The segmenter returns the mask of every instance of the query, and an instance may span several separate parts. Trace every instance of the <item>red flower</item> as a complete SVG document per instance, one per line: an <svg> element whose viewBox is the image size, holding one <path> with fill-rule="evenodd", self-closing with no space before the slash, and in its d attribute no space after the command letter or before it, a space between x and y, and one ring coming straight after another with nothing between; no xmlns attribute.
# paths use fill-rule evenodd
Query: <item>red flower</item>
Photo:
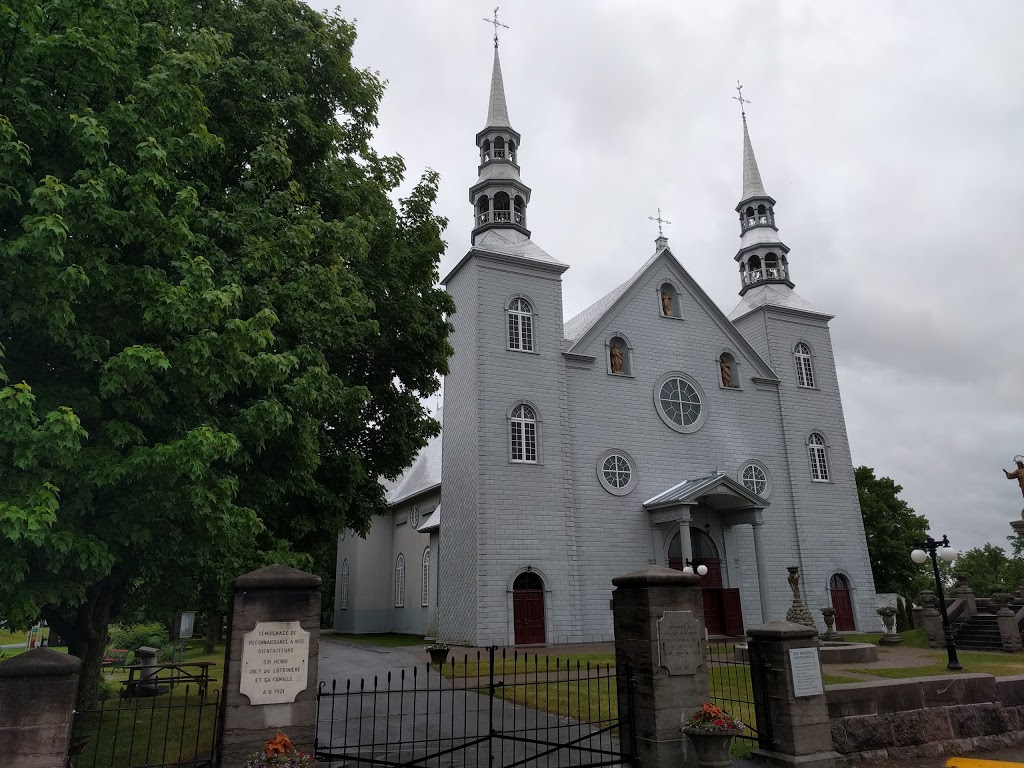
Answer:
<svg viewBox="0 0 1024 768"><path fill-rule="evenodd" d="M285 755L293 751L294 747L290 739L282 733L278 732L274 738L265 743L265 753L267 757L272 757L276 755Z"/></svg>
<svg viewBox="0 0 1024 768"><path fill-rule="evenodd" d="M719 726L724 726L724 721L720 718L714 720L714 725Z"/></svg>

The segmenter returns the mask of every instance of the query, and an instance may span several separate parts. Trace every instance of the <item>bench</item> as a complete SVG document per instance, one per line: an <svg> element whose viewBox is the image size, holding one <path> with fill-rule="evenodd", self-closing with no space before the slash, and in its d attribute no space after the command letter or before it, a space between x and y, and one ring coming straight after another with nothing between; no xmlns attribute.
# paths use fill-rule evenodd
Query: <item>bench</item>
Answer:
<svg viewBox="0 0 1024 768"><path fill-rule="evenodd" d="M101 668L123 669L126 665L128 656L130 651L126 649L108 649L101 662Z"/></svg>

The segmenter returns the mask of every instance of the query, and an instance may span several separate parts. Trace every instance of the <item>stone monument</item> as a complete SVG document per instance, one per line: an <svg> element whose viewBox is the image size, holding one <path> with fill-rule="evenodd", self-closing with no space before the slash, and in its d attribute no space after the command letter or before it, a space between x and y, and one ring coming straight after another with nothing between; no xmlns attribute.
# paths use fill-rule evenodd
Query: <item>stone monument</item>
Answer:
<svg viewBox="0 0 1024 768"><path fill-rule="evenodd" d="M786 621L789 622L806 626L817 629L813 616L802 600L799 587L799 566L788 566L787 569L789 573L787 579L793 594L793 602L786 614Z"/></svg>

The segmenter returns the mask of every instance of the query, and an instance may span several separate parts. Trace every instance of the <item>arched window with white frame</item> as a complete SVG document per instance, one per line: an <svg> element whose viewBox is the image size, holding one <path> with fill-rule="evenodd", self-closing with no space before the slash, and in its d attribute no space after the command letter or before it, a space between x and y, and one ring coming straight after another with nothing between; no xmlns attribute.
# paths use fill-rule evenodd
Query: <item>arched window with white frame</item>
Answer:
<svg viewBox="0 0 1024 768"><path fill-rule="evenodd" d="M340 575L339 594L339 608L345 611L348 607L349 579L349 564L347 559L343 561Z"/></svg>
<svg viewBox="0 0 1024 768"><path fill-rule="evenodd" d="M430 547L426 546L422 555L421 572L421 606L426 607L429 603L429 589L430 567Z"/></svg>
<svg viewBox="0 0 1024 768"><path fill-rule="evenodd" d="M828 482L830 478L827 456L827 446L824 437L819 433L815 432L810 435L808 439L808 449L812 480L819 482Z"/></svg>
<svg viewBox="0 0 1024 768"><path fill-rule="evenodd" d="M794 358L796 367L798 386L808 388L814 388L816 385L811 351L809 346L803 342L798 342L794 348Z"/></svg>
<svg viewBox="0 0 1024 768"><path fill-rule="evenodd" d="M538 463L538 436L536 411L529 404L521 403L512 408L510 420L510 460L515 463Z"/></svg>
<svg viewBox="0 0 1024 768"><path fill-rule="evenodd" d="M395 582L394 603L395 607L404 607L405 595L406 565L404 555L400 553L397 558L395 568Z"/></svg>
<svg viewBox="0 0 1024 768"><path fill-rule="evenodd" d="M511 300L507 308L508 326L508 349L529 352L534 350L533 333L533 311L530 302L520 296Z"/></svg>

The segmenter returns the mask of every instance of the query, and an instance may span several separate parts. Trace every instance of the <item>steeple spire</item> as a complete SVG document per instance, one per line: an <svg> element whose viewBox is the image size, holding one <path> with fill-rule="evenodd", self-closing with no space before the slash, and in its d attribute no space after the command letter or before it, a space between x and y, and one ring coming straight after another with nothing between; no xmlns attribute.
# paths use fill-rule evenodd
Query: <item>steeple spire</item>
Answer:
<svg viewBox="0 0 1024 768"><path fill-rule="evenodd" d="M792 288L787 254L789 249L778 236L774 209L775 201L765 191L750 140L744 104L751 103L742 97L742 85L737 81L738 97L732 97L740 102L743 131L742 197L735 210L739 213L741 226L741 246L735 258L739 265L741 281L741 296L755 286L773 283L787 285Z"/></svg>
<svg viewBox="0 0 1024 768"><path fill-rule="evenodd" d="M513 239L527 239L531 236L526 226L526 211L531 191L521 180L519 175L518 152L521 137L510 125L498 49L497 28L506 26L497 22L497 7L495 17L486 21L495 26L495 45L486 126L475 136L480 160L478 181L469 189L469 200L474 209L473 243L488 230L497 229Z"/></svg>

